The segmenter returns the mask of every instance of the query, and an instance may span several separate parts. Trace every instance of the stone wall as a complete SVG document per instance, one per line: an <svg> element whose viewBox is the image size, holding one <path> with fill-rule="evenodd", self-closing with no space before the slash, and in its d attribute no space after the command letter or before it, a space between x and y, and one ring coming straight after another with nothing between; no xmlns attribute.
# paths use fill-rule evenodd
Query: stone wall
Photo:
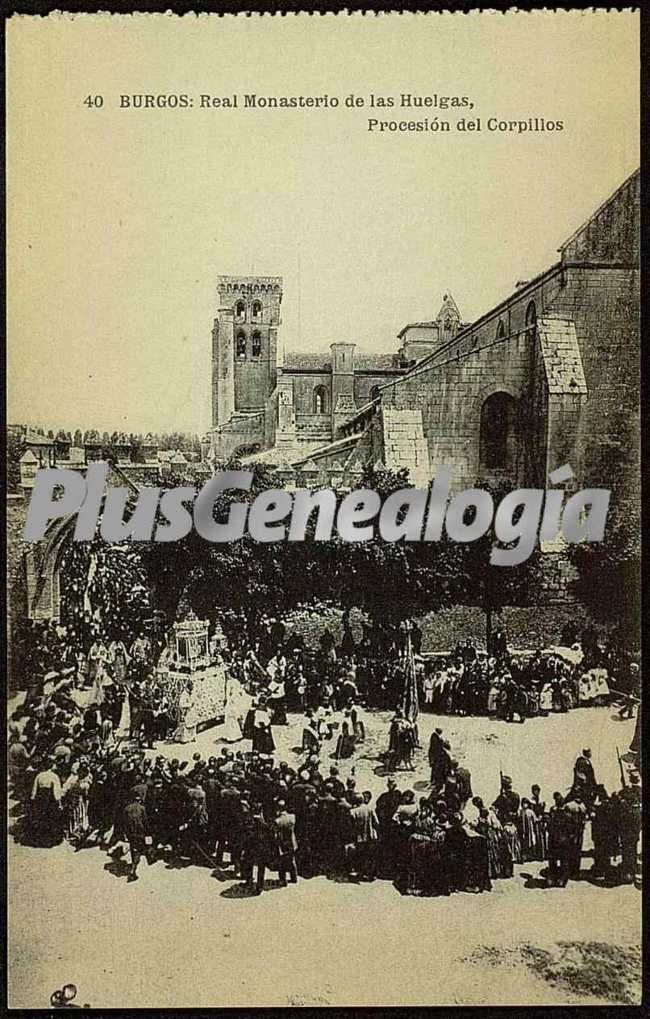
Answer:
<svg viewBox="0 0 650 1019"><path fill-rule="evenodd" d="M638 502L640 483L640 403L639 273L636 269L576 268L566 269L566 287L557 292L552 309L573 319L581 353L588 393L587 399L581 409L577 440L577 462L571 464L586 483L609 487L611 480L610 464L613 457L619 461L624 477L625 498L633 504Z"/></svg>
<svg viewBox="0 0 650 1019"><path fill-rule="evenodd" d="M454 488L461 489L472 485L479 476L479 441L481 410L486 398L497 392L505 392L518 402L527 391L531 376L533 339L524 333L494 346L494 323L488 322L463 345L466 355L455 359L460 350L450 349L445 360L436 357L424 368L382 391L382 403L402 409L417 407L421 410L424 434L428 442L429 460L433 473L437 466L446 465L451 468Z"/></svg>
<svg viewBox="0 0 650 1019"><path fill-rule="evenodd" d="M227 423L221 426L213 432L214 440L214 446L218 459L226 460L240 448L255 445L263 446L265 442L265 412L255 414L243 415L233 415Z"/></svg>
<svg viewBox="0 0 650 1019"><path fill-rule="evenodd" d="M304 420L309 416L316 422L326 423L331 436L331 405L332 397L331 376L330 372L289 372L283 371L281 377L283 381L290 379L293 390L293 398L296 415L300 415ZM325 412L321 414L314 414L314 392L317 387L323 387L327 393Z"/></svg>
<svg viewBox="0 0 650 1019"><path fill-rule="evenodd" d="M7 590L8 630L10 635L17 621L27 616L27 593L23 553L26 546L21 537L26 518L27 504L22 494L8 496L6 521L7 565ZM10 638L7 642L8 654L8 675L12 675L11 663L12 649L12 642Z"/></svg>
<svg viewBox="0 0 650 1019"><path fill-rule="evenodd" d="M471 486L481 474L479 467L480 414L483 403L493 392L506 392L521 404L521 453L512 483L544 485L543 472L570 461L580 483L607 483L603 452L620 443L628 489L639 474L639 376L638 271L630 269L556 267L540 281L495 310L417 370L382 390L382 404L398 408L421 407L424 433L428 443L431 468L444 464L452 467L454 488ZM531 302L535 302L536 316L563 316L575 329L587 387L587 395L549 392L535 328L525 328ZM501 321L507 338L495 343Z"/></svg>
<svg viewBox="0 0 650 1019"><path fill-rule="evenodd" d="M567 623L575 624L580 629L593 625L588 614L572 605L551 604L532 608L505 608L493 622L504 627L511 646L519 650L533 650L559 644L563 626ZM418 619L423 632L422 651L427 652L452 652L458 642L472 637L478 647L485 649L486 625L485 616L480 609L467 606L456 606ZM308 647L318 647L319 639L327 626L339 643L343 634L342 613L335 608L320 607L290 613L285 620L289 633L301 633ZM361 639L363 614L354 608L351 613L351 625L356 641Z"/></svg>
<svg viewBox="0 0 650 1019"><path fill-rule="evenodd" d="M371 392L375 387L383 387L394 378L401 377L399 373L382 372L374 373L362 371L363 372L355 372L354 381L354 398L357 408L361 408L372 399Z"/></svg>
<svg viewBox="0 0 650 1019"><path fill-rule="evenodd" d="M324 445L330 441L332 437L331 428L331 421L329 415L304 414L296 413L296 436L298 442L320 442Z"/></svg>
<svg viewBox="0 0 650 1019"><path fill-rule="evenodd" d="M408 470L410 483L418 487L426 488L431 475L427 442L423 432L421 412L417 409L399 409L392 407L383 407L379 416L381 424L382 450L381 460L388 469L393 471Z"/></svg>
<svg viewBox="0 0 650 1019"><path fill-rule="evenodd" d="M236 411L248 411L260 409L264 404L273 386L272 375L274 368L269 359L268 350L268 343L265 336L263 343L263 354L258 358L250 358L240 361L235 359L234 370L234 382L235 404Z"/></svg>
<svg viewBox="0 0 650 1019"><path fill-rule="evenodd" d="M616 263L623 265L638 265L640 252L640 175L638 171L628 178L596 211L560 248L564 263L577 262L609 265Z"/></svg>
<svg viewBox="0 0 650 1019"><path fill-rule="evenodd" d="M282 380L291 379L296 417L297 437L299 441L309 441L322 440L324 445L334 437L332 427L333 393L331 372L297 371L282 371ZM375 387L383 387L392 376L389 372L354 372L351 393L356 407L361 407L372 400L371 393ZM314 413L314 393L317 387L324 387L326 394L326 408L324 413ZM335 390L340 397L340 386ZM350 395L349 386L346 390L346 395Z"/></svg>

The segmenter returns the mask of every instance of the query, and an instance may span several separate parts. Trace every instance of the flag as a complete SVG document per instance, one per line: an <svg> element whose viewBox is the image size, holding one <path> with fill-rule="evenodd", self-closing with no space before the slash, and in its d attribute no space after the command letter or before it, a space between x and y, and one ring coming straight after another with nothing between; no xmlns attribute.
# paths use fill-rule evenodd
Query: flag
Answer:
<svg viewBox="0 0 650 1019"><path fill-rule="evenodd" d="M410 624L407 624L406 629L403 664L404 678L404 686L400 706L405 718L413 723L417 721L419 710L417 681L414 656L411 639Z"/></svg>
<svg viewBox="0 0 650 1019"><path fill-rule="evenodd" d="M90 597L90 592L97 569L97 562L95 554L91 552L85 588L83 596L83 603L85 612L92 617L92 605Z"/></svg>

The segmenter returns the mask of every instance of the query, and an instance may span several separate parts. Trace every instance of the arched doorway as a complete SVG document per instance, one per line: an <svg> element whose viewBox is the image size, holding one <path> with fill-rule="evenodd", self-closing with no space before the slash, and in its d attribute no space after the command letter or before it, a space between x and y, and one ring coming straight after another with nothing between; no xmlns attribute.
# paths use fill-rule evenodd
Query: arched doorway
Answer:
<svg viewBox="0 0 650 1019"><path fill-rule="evenodd" d="M481 475L494 475L506 477L516 484L519 445L517 401L506 391L496 391L486 398L481 408L479 443L479 470Z"/></svg>

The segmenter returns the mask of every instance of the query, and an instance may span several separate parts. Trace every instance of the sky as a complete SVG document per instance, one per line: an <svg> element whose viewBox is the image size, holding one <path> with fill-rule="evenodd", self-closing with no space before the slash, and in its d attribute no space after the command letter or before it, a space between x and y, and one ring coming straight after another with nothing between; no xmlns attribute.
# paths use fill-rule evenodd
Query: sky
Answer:
<svg viewBox="0 0 650 1019"><path fill-rule="evenodd" d="M529 277L557 261L557 248L639 164L639 21L637 12L537 12L508 13L218 17L157 15L14 17L9 21L7 42L8 420L50 427L204 432L210 425L211 332L218 274L277 274L284 278L281 337L286 350L326 350L334 341L352 341L365 351L396 351L396 335L405 322L435 317L445 292L452 292L464 320L472 321ZM469 97L473 110L369 109L370 94L399 98L402 93ZM307 95L339 97L338 109L242 109L243 95ZM120 94L188 94L196 104L190 109L120 109ZM368 120L430 120L437 115L451 122L451 132L368 132ZM487 118L563 120L564 131L516 134L487 131ZM240 107L199 109L200 95L224 97L238 94ZM481 117L482 132L459 132L454 124L460 116ZM363 108L344 106L349 95L367 100ZM83 104L88 95L104 97L102 108Z"/></svg>

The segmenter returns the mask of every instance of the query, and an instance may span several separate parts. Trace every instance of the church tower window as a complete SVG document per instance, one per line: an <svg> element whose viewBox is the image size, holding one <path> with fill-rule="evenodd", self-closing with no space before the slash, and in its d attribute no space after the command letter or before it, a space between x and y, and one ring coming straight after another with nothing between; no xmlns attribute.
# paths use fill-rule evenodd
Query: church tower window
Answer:
<svg viewBox="0 0 650 1019"><path fill-rule="evenodd" d="M534 338L537 319L536 307L534 301L531 301L528 305L526 311L525 322L526 326L530 327L527 332L527 334L530 339Z"/></svg>
<svg viewBox="0 0 650 1019"><path fill-rule="evenodd" d="M238 359L245 359L247 354L247 347L245 332L241 331L237 333L236 342L236 355Z"/></svg>
<svg viewBox="0 0 650 1019"><path fill-rule="evenodd" d="M236 321L240 322L244 322L246 319L246 307L244 301L238 301L235 308L235 315Z"/></svg>
<svg viewBox="0 0 650 1019"><path fill-rule="evenodd" d="M252 357L257 358L261 356L261 335L259 331L255 331L252 335L251 342L251 349Z"/></svg>
<svg viewBox="0 0 650 1019"><path fill-rule="evenodd" d="M313 412L316 414L323 414L327 412L327 393L325 387L321 385L315 387L313 395Z"/></svg>
<svg viewBox="0 0 650 1019"><path fill-rule="evenodd" d="M261 322L262 316L262 306L259 301L255 301L252 305L251 314L251 320L254 322Z"/></svg>

